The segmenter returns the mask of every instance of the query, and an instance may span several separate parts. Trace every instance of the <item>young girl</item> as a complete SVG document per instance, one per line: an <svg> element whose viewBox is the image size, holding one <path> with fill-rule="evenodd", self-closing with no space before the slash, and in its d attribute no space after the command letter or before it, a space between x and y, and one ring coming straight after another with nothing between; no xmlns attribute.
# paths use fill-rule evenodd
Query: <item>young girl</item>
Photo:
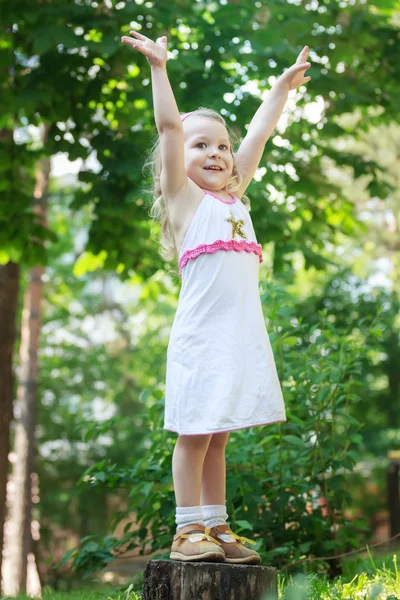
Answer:
<svg viewBox="0 0 400 600"><path fill-rule="evenodd" d="M306 62L309 47L303 49L294 65L284 72L254 116L239 150L234 154L228 129L222 115L203 107L180 116L167 75L167 37L162 37L155 42L135 31L121 40L145 55L151 67L155 121L160 138L153 153L155 201L151 212L161 220L163 255L167 260L177 256L182 285L168 347L164 429L178 433L172 464L175 495L177 530L172 543L170 558L183 561L219 561L233 563L259 564L262 560L257 552L245 545L256 543L234 533L227 524L225 489L226 477L225 450L231 430L286 421L284 403L262 310L259 292L259 264L262 260L262 249L256 238L247 205L241 200L259 164L266 142L275 128L288 97L288 92L312 79L303 75L311 64Z"/></svg>

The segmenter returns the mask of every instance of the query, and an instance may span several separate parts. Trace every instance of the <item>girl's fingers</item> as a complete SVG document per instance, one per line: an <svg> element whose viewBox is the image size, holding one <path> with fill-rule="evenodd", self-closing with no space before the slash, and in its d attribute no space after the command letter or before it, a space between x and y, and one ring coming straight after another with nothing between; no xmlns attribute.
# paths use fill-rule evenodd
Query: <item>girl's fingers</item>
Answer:
<svg viewBox="0 0 400 600"><path fill-rule="evenodd" d="M298 71L302 70L306 70L311 67L310 63L296 63L298 64L294 64L292 68L294 69L292 70Z"/></svg>
<svg viewBox="0 0 400 600"><path fill-rule="evenodd" d="M140 33L134 30L131 30L129 33L132 35L136 36L139 39L144 41L144 40L148 39L148 38Z"/></svg>
<svg viewBox="0 0 400 600"><path fill-rule="evenodd" d="M139 46L139 42L136 40L132 40L131 38L127 37L122 37L121 40L124 43L128 45L135 46L137 49Z"/></svg>
<svg viewBox="0 0 400 600"><path fill-rule="evenodd" d="M305 47L300 53L298 57L297 62L300 62L307 57L308 53L308 47Z"/></svg>
<svg viewBox="0 0 400 600"><path fill-rule="evenodd" d="M143 41L147 41L151 42L150 38L149 38L138 32L134 30L133 30L129 32L131 35L136 36L139 40ZM156 42L167 42L167 40L166 36L162 36L158 38L157 38Z"/></svg>
<svg viewBox="0 0 400 600"><path fill-rule="evenodd" d="M133 40L129 38L122 38L122 42L125 43L130 46L147 56L151 56L151 52L149 55L149 51L148 48L146 52L146 50L140 41L137 40Z"/></svg>

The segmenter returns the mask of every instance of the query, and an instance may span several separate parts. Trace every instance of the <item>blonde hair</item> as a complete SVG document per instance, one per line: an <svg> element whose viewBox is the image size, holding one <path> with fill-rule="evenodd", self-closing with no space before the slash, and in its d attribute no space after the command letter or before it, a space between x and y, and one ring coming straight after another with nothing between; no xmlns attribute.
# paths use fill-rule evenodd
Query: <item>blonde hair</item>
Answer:
<svg viewBox="0 0 400 600"><path fill-rule="evenodd" d="M177 255L177 251L173 231L168 218L165 202L163 197L160 182L161 162L160 139L158 136L147 154L147 158L143 168L144 173L147 169L150 174L152 182L152 187L143 190L151 195L149 216L156 221L160 223L161 228L160 253L163 259L167 261L172 261ZM221 115L212 109L204 107L200 107L191 113L196 115L203 116L216 120L225 126L232 149L234 139L236 142L236 136L230 129ZM232 174L228 181L226 188L227 192L233 192L239 189L242 179L236 167L234 160ZM250 202L247 196L244 194L241 200L250 212Z"/></svg>

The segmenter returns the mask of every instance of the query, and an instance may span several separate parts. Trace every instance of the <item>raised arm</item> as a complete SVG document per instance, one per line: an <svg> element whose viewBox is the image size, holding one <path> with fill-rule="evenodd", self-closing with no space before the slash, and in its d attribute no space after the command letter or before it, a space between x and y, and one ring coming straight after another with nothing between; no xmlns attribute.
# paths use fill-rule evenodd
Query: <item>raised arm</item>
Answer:
<svg viewBox="0 0 400 600"><path fill-rule="evenodd" d="M181 126L181 122L178 109L166 71L166 64L168 59L167 48L167 40L166 36L157 39L156 43L144 35L131 29L130 34L135 37L122 36L121 41L125 44L131 46L146 56L148 62L151 68L152 79L153 97L154 113L157 129L159 133L168 128L177 128Z"/></svg>
<svg viewBox="0 0 400 600"><path fill-rule="evenodd" d="M183 130L178 108L176 102L167 73L166 63L162 66L152 66L151 70L153 97L154 115L157 129L160 134L167 129L172 129Z"/></svg>
<svg viewBox="0 0 400 600"><path fill-rule="evenodd" d="M158 39L157 43L136 31L129 31L135 39L125 36L121 38L124 43L133 47L146 56L151 68L154 114L156 126L160 137L161 159L162 168L161 175L161 186L165 200L175 197L184 187L188 183L184 165L184 141L183 128L178 109L167 73L166 64L168 59L167 50L167 36Z"/></svg>
<svg viewBox="0 0 400 600"><path fill-rule="evenodd" d="M310 63L304 62L309 54L307 45L299 55L295 64L285 71L270 90L269 94L257 110L250 124L246 135L235 156L236 166L243 179L242 185L236 194L240 197L244 193L251 181L263 155L265 145L275 128L278 122L288 98L289 91L309 81L311 77L304 78L304 72L309 68Z"/></svg>

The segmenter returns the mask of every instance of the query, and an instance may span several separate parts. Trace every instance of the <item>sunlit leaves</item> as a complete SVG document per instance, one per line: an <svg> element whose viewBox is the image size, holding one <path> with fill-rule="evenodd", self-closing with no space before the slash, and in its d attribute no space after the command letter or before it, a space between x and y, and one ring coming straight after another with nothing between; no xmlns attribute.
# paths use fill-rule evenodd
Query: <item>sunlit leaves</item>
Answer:
<svg viewBox="0 0 400 600"><path fill-rule="evenodd" d="M268 169L263 180L253 182L249 188L257 234L261 243L271 242L277 245L273 266L276 272L290 264L294 244L299 252L305 251L307 266L325 268L323 247L329 242L335 243L336 231L350 236L356 229L352 207L348 207L341 191L326 179L319 157L326 154L336 165L348 164L354 168L354 177L371 176L367 189L372 196L386 197L390 191L378 167L369 161L333 148L337 138L345 132L355 136L371 124L370 107L379 104L383 111L373 119L387 120L398 114L396 30L369 7L348 6L344 12L316 11L290 3L272 2L265 6L211 2L181 3L178 17L172 5L169 9L156 3L127 3L115 8L87 3L55 3L26 4L23 15L14 16L24 34L16 36L16 93L4 99L4 127L13 127L15 111L26 124L72 120L77 129L67 138L52 129L45 151L48 155L60 151L68 152L71 159L87 158L87 151L79 141L84 136L99 159L105 158L104 149L113 148L113 161L104 161L101 175L91 179L92 186L85 189L87 203L98 197L104 200L96 205L98 219L93 221L88 240L88 251L98 256L107 244L107 268L132 262L132 238L140 239L139 231L146 235L147 212L130 201L132 190L143 186L142 162L155 131L149 68L144 56L120 44L120 34L135 25L148 35L157 37L168 32L170 56L169 73L179 108L188 111L196 105L211 105L225 114L240 137L245 133L244 124L249 123L261 100L239 89L250 76L261 90L266 87L271 75L276 76L292 62L300 45L307 43L311 50L313 80L297 102L323 100L327 122L311 123L304 119L292 122L284 134L290 145L278 148L272 139L268 141L262 162ZM106 194L110 202L126 204L132 212L132 219L121 227L114 222L114 230L102 224L103 208L107 203L102 188L107 183ZM270 183L286 198L295 198L296 211L289 211L284 204L266 203L266 182ZM357 109L362 118L343 128L335 123L334 116ZM0 41L5 53L0 62L8 60L13 36L6 33ZM9 69L3 68L4 90L10 89ZM135 266L142 265L139 241L134 256ZM336 202L321 202L331 191L336 191ZM151 243L151 255L157 260L157 245ZM274 165L286 168L286 172L272 169ZM81 193L78 204L83 205L86 197ZM21 228L20 235L29 234L28 228ZM36 62L35 68L27 66L34 57ZM309 39L310 31L315 31L314 42ZM346 67L339 73L337 68L340 63ZM10 233L9 244L16 243Z"/></svg>
<svg viewBox="0 0 400 600"><path fill-rule="evenodd" d="M103 38L103 32L95 29L91 29L91 30L87 32L84 36L85 41L100 42Z"/></svg>
<svg viewBox="0 0 400 600"><path fill-rule="evenodd" d="M97 270L103 267L105 260L107 256L107 252L105 251L100 252L99 255L95 256L90 252L86 251L79 257L74 266L73 272L76 277L80 277L88 272Z"/></svg>

